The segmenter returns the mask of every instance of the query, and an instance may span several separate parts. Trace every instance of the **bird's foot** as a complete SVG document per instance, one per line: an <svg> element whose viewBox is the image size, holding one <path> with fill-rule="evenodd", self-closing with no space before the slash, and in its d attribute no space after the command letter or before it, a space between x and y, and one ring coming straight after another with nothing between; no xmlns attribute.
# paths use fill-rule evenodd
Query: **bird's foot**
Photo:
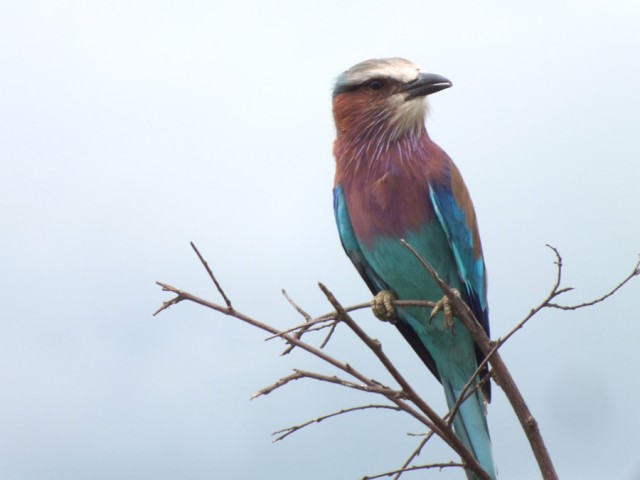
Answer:
<svg viewBox="0 0 640 480"><path fill-rule="evenodd" d="M374 314L379 320L392 323L396 323L397 319L397 314L394 306L392 302L396 299L394 292L383 290L374 296L371 303L371 307Z"/></svg>
<svg viewBox="0 0 640 480"><path fill-rule="evenodd" d="M429 320L430 324L439 312L442 311L444 314L444 321L445 329L450 329L455 336L455 324L453 315L453 311L449 300L446 295L437 302L431 313ZM455 296L460 297L461 295L459 291L455 288L451 290Z"/></svg>

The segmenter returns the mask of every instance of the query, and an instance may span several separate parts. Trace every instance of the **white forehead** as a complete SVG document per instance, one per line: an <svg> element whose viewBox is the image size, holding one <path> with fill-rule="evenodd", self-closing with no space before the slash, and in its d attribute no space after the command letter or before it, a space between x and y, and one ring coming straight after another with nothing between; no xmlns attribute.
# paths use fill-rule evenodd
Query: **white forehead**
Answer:
<svg viewBox="0 0 640 480"><path fill-rule="evenodd" d="M351 84L359 84L365 82L370 79L383 77L392 78L403 83L409 82L415 80L418 76L420 69L417 65L407 60L400 58L390 58L386 59L373 59L362 62L352 67L343 74L347 82Z"/></svg>

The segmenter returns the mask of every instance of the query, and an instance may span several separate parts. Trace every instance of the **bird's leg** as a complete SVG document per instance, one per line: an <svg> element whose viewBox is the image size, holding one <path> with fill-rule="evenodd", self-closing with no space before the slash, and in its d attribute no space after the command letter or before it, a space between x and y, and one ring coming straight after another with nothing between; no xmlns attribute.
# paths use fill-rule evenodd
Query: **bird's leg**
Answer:
<svg viewBox="0 0 640 480"><path fill-rule="evenodd" d="M386 321L392 323L396 323L397 319L397 313L392 302L397 298L393 292L384 289L374 296L371 303L371 307L374 314L379 320Z"/></svg>
<svg viewBox="0 0 640 480"><path fill-rule="evenodd" d="M448 298L445 294L445 296L437 302L431 313L429 320L430 325L437 314L442 310L444 314L445 328L450 328L452 332L455 336L455 325L453 316L453 312ZM455 296L460 297L461 295L457 289L453 288L451 291Z"/></svg>

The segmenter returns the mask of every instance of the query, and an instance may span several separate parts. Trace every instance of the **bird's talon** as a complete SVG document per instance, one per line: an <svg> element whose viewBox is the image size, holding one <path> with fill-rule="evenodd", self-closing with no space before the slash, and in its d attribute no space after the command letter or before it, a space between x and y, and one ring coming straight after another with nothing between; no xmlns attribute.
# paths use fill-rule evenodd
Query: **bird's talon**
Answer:
<svg viewBox="0 0 640 480"><path fill-rule="evenodd" d="M395 294L389 291L381 291L372 299L371 306L374 315L380 320L392 323L396 323L397 319L396 311L393 302L396 298Z"/></svg>
<svg viewBox="0 0 640 480"><path fill-rule="evenodd" d="M430 326L431 325L433 320L442 308L442 303L444 299L441 299L440 301L436 303L431 313L428 321Z"/></svg>
<svg viewBox="0 0 640 480"><path fill-rule="evenodd" d="M438 314L441 309L442 305L442 303L444 299L439 300L441 301L436 302L436 303L431 313L430 318L431 319L432 319Z"/></svg>
<svg viewBox="0 0 640 480"><path fill-rule="evenodd" d="M431 324L436 315L441 311L443 312L444 316L444 323L445 329L450 329L453 335L457 334L455 333L455 324L453 314L453 310L451 306L450 302L446 294L443 298L438 301L433 309L429 318L429 324ZM452 293L459 298L461 296L460 292L456 289L452 289Z"/></svg>

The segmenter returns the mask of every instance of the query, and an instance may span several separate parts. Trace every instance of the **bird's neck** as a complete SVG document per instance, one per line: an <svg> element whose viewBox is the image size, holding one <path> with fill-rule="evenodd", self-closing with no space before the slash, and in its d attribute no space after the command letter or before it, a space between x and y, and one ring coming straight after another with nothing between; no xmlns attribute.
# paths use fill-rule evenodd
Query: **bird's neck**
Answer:
<svg viewBox="0 0 640 480"><path fill-rule="evenodd" d="M356 176L361 172L366 172L366 176L370 178L380 178L388 174L402 170L407 176L423 177L426 172L425 160L434 156L435 150L440 151L439 147L432 142L423 123L413 128L408 130L401 136L394 138L392 129L384 124L377 125L366 130L351 132L338 132L334 145L334 155L336 159L336 183L340 183L343 178Z"/></svg>
<svg viewBox="0 0 640 480"><path fill-rule="evenodd" d="M419 135L405 135L393 141L382 140L378 137L369 138L363 142L362 137L355 139L338 136L335 144L336 170L335 183L342 189L354 230L359 241L371 246L377 237L403 237L408 231L417 231L433 214L429 201L430 159L435 158L432 149L437 147L429 138L424 127Z"/></svg>

